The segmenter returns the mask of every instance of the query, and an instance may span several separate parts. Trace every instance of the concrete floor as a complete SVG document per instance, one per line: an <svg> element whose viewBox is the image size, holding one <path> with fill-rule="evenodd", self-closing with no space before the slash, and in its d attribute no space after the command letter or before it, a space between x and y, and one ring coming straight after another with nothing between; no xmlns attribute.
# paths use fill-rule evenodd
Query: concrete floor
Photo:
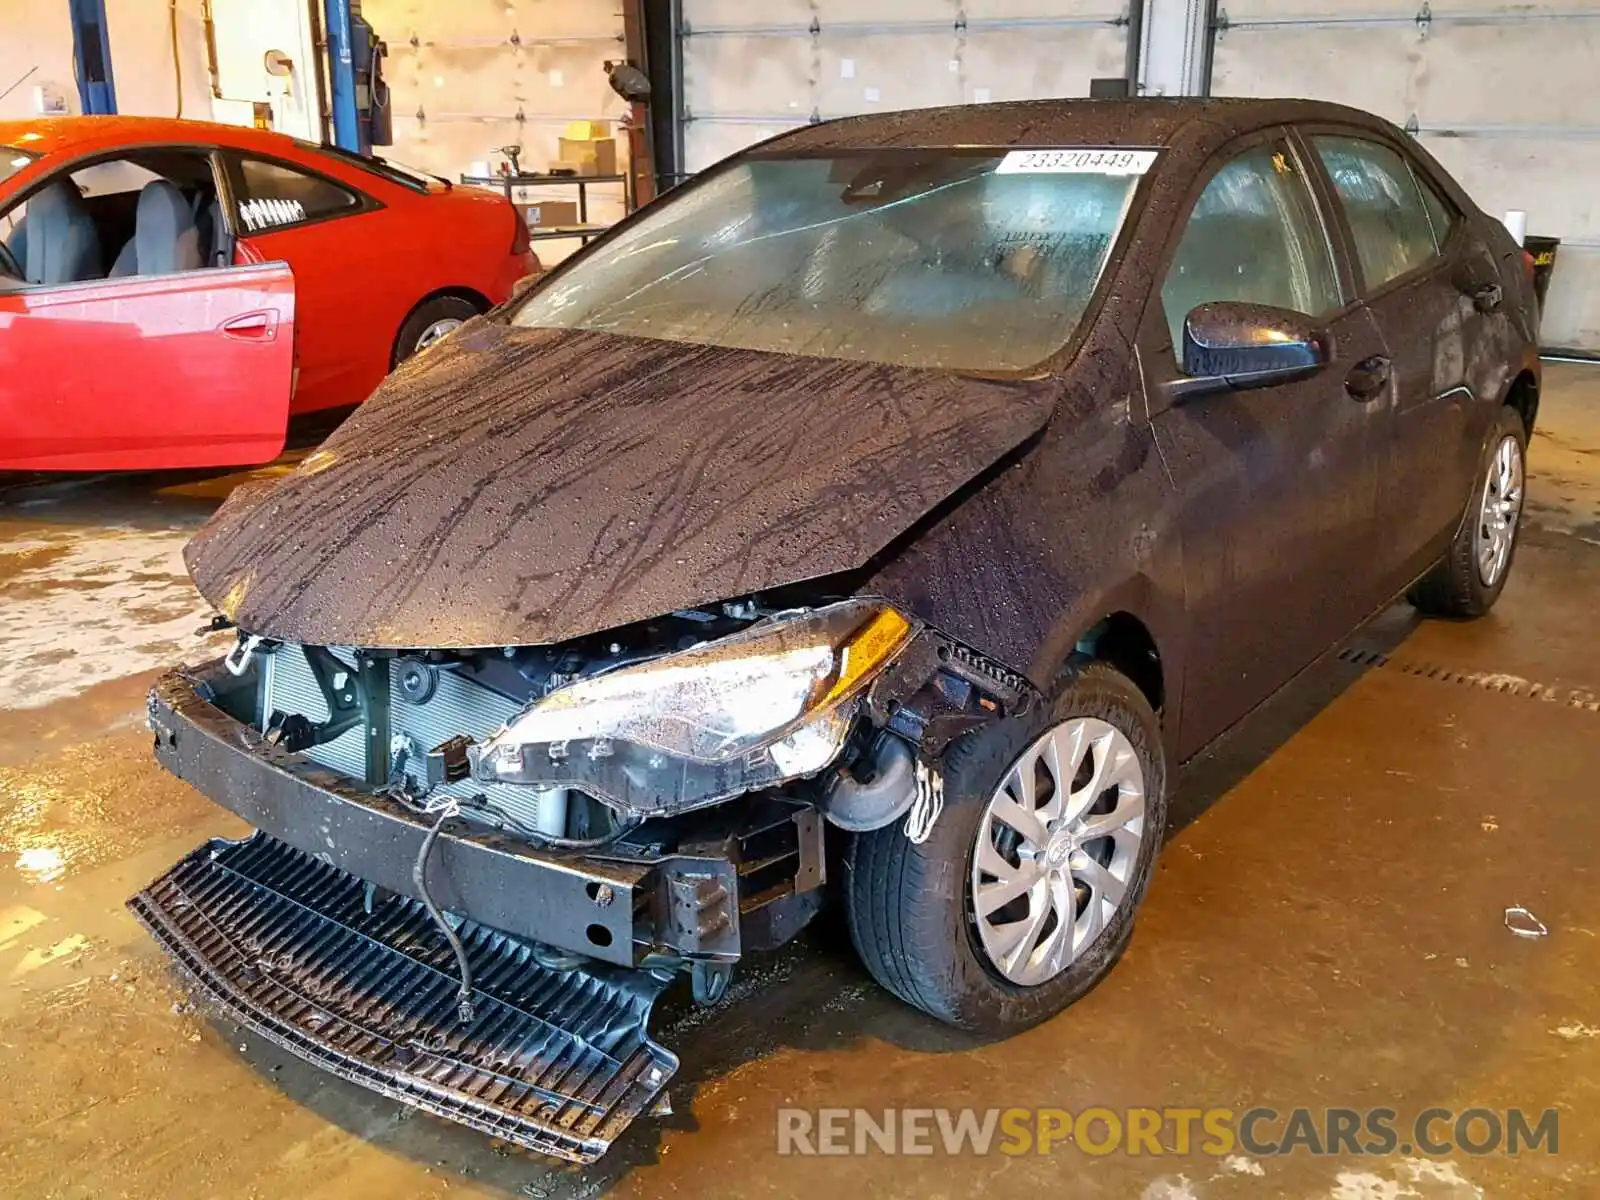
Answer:
<svg viewBox="0 0 1600 1200"><path fill-rule="evenodd" d="M1186 777L1178 804L1184 824L1171 837L1130 952L1105 984L1063 1017L1006 1044L979 1044L954 1036L886 998L869 982L832 924L746 974L719 1012L668 1011L658 1033L683 1059L672 1118L641 1121L597 1169L559 1169L333 1080L188 1005L165 960L124 911L122 900L202 839L243 829L151 763L142 694L158 665L204 653L191 632L206 615L183 577L178 548L233 480L161 485L142 480L12 493L0 510L0 1194L20 1196L588 1196L862 1194L914 1197L1035 1194L1150 1198L1576 1196L1600 1195L1600 804L1600 370L1551 365L1532 467L1529 521L1513 578L1496 613L1475 625L1423 624L1396 608L1356 640L1391 655L1385 666L1329 662ZM774 1113L781 1107L1014 1106L1360 1107L1560 1109L1560 1153L1554 1157L1222 1158L1086 1154L1069 1146L1047 1157L777 1158ZM1527 905L1551 930L1542 940L1514 938L1501 918L1511 904ZM1428 676L1431 664L1462 673L1452 682Z"/></svg>

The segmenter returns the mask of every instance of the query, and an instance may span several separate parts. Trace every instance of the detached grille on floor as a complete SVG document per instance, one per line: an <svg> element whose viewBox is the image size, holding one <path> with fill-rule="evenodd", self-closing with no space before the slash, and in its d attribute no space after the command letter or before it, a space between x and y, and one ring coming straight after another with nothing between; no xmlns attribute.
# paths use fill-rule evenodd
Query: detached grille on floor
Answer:
<svg viewBox="0 0 1600 1200"><path fill-rule="evenodd" d="M365 882L259 833L245 842L214 841L202 846L128 902L136 917L212 998L258 1033L310 1062L389 1097L536 1151L579 1162L594 1162L630 1122L653 1104L679 1065L675 1056L647 1038L650 1008L665 984L645 972L603 967L559 972L541 967L525 944L468 921L457 927L474 967L476 1018L469 1026L456 1021L454 958L420 903L391 895L369 902Z"/></svg>

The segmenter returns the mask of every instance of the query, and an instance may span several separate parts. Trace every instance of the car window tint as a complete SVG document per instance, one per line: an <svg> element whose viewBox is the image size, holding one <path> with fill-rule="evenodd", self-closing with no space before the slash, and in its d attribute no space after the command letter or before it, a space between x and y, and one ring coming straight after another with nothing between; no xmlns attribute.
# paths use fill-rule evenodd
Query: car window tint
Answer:
<svg viewBox="0 0 1600 1200"><path fill-rule="evenodd" d="M1218 170L1197 200L1161 291L1176 354L1181 347L1183 322L1193 308L1205 302L1230 301L1271 305L1315 316L1340 306L1342 301L1326 236L1301 173L1286 146L1269 144L1244 152Z"/></svg>
<svg viewBox="0 0 1600 1200"><path fill-rule="evenodd" d="M328 180L275 163L252 159L241 159L240 166L243 187L237 203L244 233L265 231L333 215L359 206L360 198L354 193Z"/></svg>
<svg viewBox="0 0 1600 1200"><path fill-rule="evenodd" d="M1351 229L1366 286L1372 290L1426 263L1438 253L1432 226L1417 182L1402 156L1389 147L1363 139L1321 136L1312 139L1333 183Z"/></svg>

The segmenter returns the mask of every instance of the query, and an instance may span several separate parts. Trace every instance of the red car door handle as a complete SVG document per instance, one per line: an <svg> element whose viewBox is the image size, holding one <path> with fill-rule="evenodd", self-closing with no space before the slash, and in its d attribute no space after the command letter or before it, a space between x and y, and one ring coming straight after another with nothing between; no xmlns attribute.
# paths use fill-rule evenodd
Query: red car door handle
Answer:
<svg viewBox="0 0 1600 1200"><path fill-rule="evenodd" d="M271 341L276 339L277 326L276 313L271 311L259 311L241 315L225 322L220 328L226 336L239 340Z"/></svg>

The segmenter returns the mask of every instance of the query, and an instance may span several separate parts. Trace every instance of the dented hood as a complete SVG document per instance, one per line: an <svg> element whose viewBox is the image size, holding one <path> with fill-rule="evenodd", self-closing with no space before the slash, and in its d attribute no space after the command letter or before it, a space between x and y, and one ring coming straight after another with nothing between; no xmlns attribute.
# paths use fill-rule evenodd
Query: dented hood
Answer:
<svg viewBox="0 0 1600 1200"><path fill-rule="evenodd" d="M1054 403L1050 383L981 380L921 370L557 330L518 329L481 319L398 371L315 453L284 479L238 489L186 549L186 562L201 593L245 630L290 642L396 648L438 648L551 643L685 608L855 568L1048 421Z"/></svg>

